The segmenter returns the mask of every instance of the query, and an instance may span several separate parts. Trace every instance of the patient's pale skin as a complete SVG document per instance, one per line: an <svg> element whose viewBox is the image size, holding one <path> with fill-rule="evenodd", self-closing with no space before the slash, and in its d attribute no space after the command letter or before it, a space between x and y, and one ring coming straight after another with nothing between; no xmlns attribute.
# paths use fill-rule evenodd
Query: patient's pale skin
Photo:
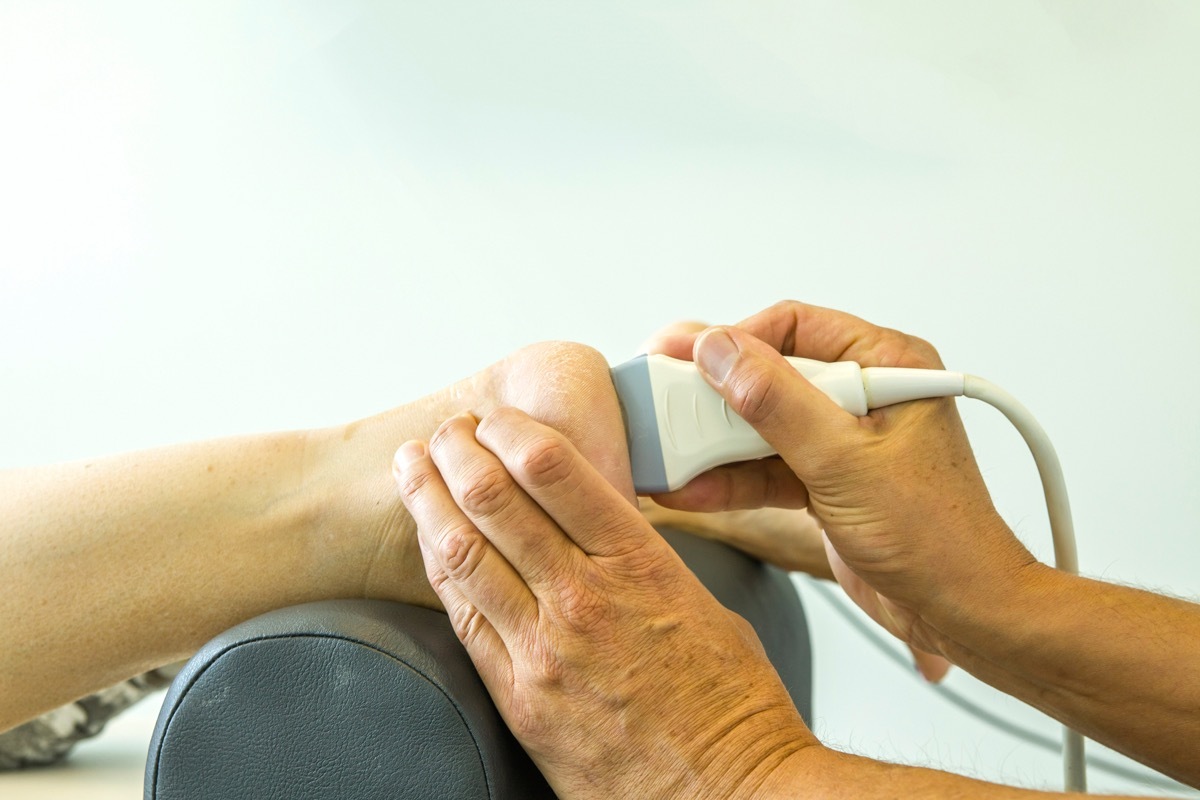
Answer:
<svg viewBox="0 0 1200 800"><path fill-rule="evenodd" d="M804 725L744 622L719 607L630 502L627 491L611 485L565 437L516 410L503 409L481 418L459 416L442 425L430 441L409 441L395 455L398 489L416 519L427 574L507 722L562 797L1018 797L1042 795L931 770L885 764L824 748ZM741 324L658 344L672 356L694 356L711 383L783 457L716 469L674 494L655 498L662 506L714 510L772 505L809 508L823 526L831 570L857 603L892 633L923 651L934 653L1108 745L1187 783L1200 784L1200 605L1060 573L1035 561L995 512L951 401L919 401L854 418L836 407L785 363L778 351L829 361L852 359L864 365L940 367L929 344L830 310L785 302Z"/></svg>
<svg viewBox="0 0 1200 800"><path fill-rule="evenodd" d="M605 359L584 345L550 343L529 347L446 390L368 419L336 428L227 439L52 466L0 472L0 657L0 732L55 707L149 669L187 657L214 635L247 618L290 604L335 597L389 598L430 606L438 605L418 554L414 524L397 496L390 474L391 455L404 439L430 436L442 420L466 409L482 415L501 406L516 406L569 435L610 480L632 494L623 428Z"/></svg>

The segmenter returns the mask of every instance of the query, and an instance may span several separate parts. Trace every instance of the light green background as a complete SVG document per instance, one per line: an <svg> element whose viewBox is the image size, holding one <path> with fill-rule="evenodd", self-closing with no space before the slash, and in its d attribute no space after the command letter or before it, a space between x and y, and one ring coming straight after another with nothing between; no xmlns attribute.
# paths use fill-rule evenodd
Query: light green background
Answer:
<svg viewBox="0 0 1200 800"><path fill-rule="evenodd" d="M536 339L588 341L619 362L656 326L685 316L729 323L785 296L834 306L933 340L951 367L981 373L1021 397L1051 433L1068 473L1086 573L1197 597L1200 458L1196 351L1200 341L1200 5L1184 2L774 2L550 3L455 0L433 3L0 3L0 465L32 464L237 432L339 423L424 394ZM867 754L1032 786L1058 786L1058 760L985 728L928 694L917 678L886 664L807 592L815 637L817 730L829 743ZM1044 558L1051 553L1037 478L1018 438L992 410L963 406L978 456L1004 516ZM950 684L1007 716L1052 735L1058 726L959 673ZM107 773L99 749L85 760L99 775L121 772L112 796L137 797L137 756L117 758ZM55 793L62 777L47 773L0 779L0 790ZM1093 787L1125 791L1130 785L1093 774ZM121 742L147 738L149 714Z"/></svg>

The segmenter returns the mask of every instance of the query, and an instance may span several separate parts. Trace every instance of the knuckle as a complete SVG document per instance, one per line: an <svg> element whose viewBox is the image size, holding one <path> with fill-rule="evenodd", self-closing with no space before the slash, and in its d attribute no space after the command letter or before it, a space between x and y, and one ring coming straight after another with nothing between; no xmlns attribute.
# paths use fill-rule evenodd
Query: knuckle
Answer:
<svg viewBox="0 0 1200 800"><path fill-rule="evenodd" d="M543 488L560 484L568 478L572 471L572 463L571 454L563 440L553 437L548 437L535 440L524 447L518 456L518 468L529 483L536 487Z"/></svg>
<svg viewBox="0 0 1200 800"><path fill-rule="evenodd" d="M464 601L453 606L448 612L452 626L460 640L469 648L479 637L481 632L487 623L485 618L476 606Z"/></svg>
<svg viewBox="0 0 1200 800"><path fill-rule="evenodd" d="M629 554L620 567L620 576L630 583L657 591L674 584L680 575L678 562L673 559L640 552Z"/></svg>
<svg viewBox="0 0 1200 800"><path fill-rule="evenodd" d="M794 352L796 344L796 332L804 326L811 312L811 307L796 300L784 300L775 304L768 312L768 317L773 320L775 324L781 326L784 334L781 343L783 350L788 353Z"/></svg>
<svg viewBox="0 0 1200 800"><path fill-rule="evenodd" d="M744 646L761 653L763 649L760 637L752 624L739 614L726 609L726 615L731 622L733 631Z"/></svg>
<svg viewBox="0 0 1200 800"><path fill-rule="evenodd" d="M520 741L539 744L552 738L561 722L556 724L554 715L533 695L512 704L507 710L507 722Z"/></svg>
<svg viewBox="0 0 1200 800"><path fill-rule="evenodd" d="M449 609L449 603L447 603L443 594L449 583L449 578L443 570L439 569L429 569L427 566L427 574L431 587L437 595L439 599L443 601L443 606ZM451 612L447 611L448 615Z"/></svg>
<svg viewBox="0 0 1200 800"><path fill-rule="evenodd" d="M908 336L909 348L914 364L927 368L943 369L943 363L939 353L933 344L926 340L918 337Z"/></svg>
<svg viewBox="0 0 1200 800"><path fill-rule="evenodd" d="M928 341L895 329L879 327L874 329L871 344L872 349L879 351L882 355L878 366L890 367L894 366L933 369L943 369L942 361L935 347Z"/></svg>
<svg viewBox="0 0 1200 800"><path fill-rule="evenodd" d="M715 481L716 487L713 492L712 503L714 507L723 510L735 509L739 498L739 483L735 475L729 469L713 473L719 477L719 482Z"/></svg>
<svg viewBox="0 0 1200 800"><path fill-rule="evenodd" d="M780 402L781 391L777 375L764 365L753 364L733 375L730 385L730 404L738 415L751 424L762 422L774 414Z"/></svg>
<svg viewBox="0 0 1200 800"><path fill-rule="evenodd" d="M523 425L530 419L530 415L520 408L512 406L503 406L491 411L480 420L477 430L477 437L480 442L491 442L495 440L505 443L511 442L516 432L521 430Z"/></svg>
<svg viewBox="0 0 1200 800"><path fill-rule="evenodd" d="M604 592L596 590L594 585L599 580L587 573L595 572L594 568L589 568L583 576L576 576L561 586L558 596L558 612L564 625L570 630L594 637L603 629L610 614L611 601Z"/></svg>
<svg viewBox="0 0 1200 800"><path fill-rule="evenodd" d="M570 671L563 653L549 641L540 641L536 644L530 660L534 670L534 679L540 691L552 690L565 685L567 676Z"/></svg>
<svg viewBox="0 0 1200 800"><path fill-rule="evenodd" d="M735 511L745 509L756 509L768 504L771 497L771 477L768 471L756 472L726 469L713 471L712 487L706 508L721 511Z"/></svg>
<svg viewBox="0 0 1200 800"><path fill-rule="evenodd" d="M439 558L448 577L456 582L470 581L482 560L487 544L483 536L471 526L462 525L447 531L437 544Z"/></svg>
<svg viewBox="0 0 1200 800"><path fill-rule="evenodd" d="M745 507L759 508L765 505L780 508L805 508L808 502L807 489L788 465L780 459L769 464L765 470L765 478L762 488L763 495L755 500L754 505Z"/></svg>
<svg viewBox="0 0 1200 800"><path fill-rule="evenodd" d="M434 432L429 440L429 446L431 451L438 451L444 448L457 427L458 421L456 418L451 418L442 422Z"/></svg>
<svg viewBox="0 0 1200 800"><path fill-rule="evenodd" d="M527 416L524 412L515 407L509 406L503 406L492 411L481 420L479 428L481 432L492 427L499 426L503 427L522 420Z"/></svg>
<svg viewBox="0 0 1200 800"><path fill-rule="evenodd" d="M498 466L488 466L478 470L465 481L460 504L462 508L469 516L492 516L502 511L511 504L514 494L514 490L509 475Z"/></svg>
<svg viewBox="0 0 1200 800"><path fill-rule="evenodd" d="M426 469L414 469L404 474L399 484L399 490L402 498L405 502L410 504L417 499L432 482L434 473Z"/></svg>

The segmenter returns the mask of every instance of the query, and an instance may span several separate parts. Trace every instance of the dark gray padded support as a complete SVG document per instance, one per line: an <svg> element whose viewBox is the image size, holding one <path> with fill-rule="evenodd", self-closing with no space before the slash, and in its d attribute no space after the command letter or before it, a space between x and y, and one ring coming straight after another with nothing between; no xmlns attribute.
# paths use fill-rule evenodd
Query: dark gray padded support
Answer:
<svg viewBox="0 0 1200 800"><path fill-rule="evenodd" d="M345 600L307 604L272 612L239 625L208 643L178 675L164 702L148 755L144 797L159 800L265 798L395 800L445 797L496 800L553 797L543 779L505 727L443 613L383 601ZM811 719L810 651L803 611L789 577L723 545L668 531L665 536L720 601L752 622L805 719Z"/></svg>
<svg viewBox="0 0 1200 800"><path fill-rule="evenodd" d="M445 798L553 797L501 721L473 667L442 613L386 601L344 600L306 604L272 612L231 629L205 646L178 675L164 702L148 755L145 791L146 798Z"/></svg>

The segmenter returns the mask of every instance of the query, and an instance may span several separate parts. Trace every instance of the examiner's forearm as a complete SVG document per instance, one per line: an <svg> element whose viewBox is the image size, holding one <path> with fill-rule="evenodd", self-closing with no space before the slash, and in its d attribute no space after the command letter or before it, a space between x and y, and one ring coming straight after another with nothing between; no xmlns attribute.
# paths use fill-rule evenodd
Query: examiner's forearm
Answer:
<svg viewBox="0 0 1200 800"><path fill-rule="evenodd" d="M933 769L890 764L817 746L800 749L771 773L761 786L746 791L743 796L764 800L802 798L853 798L864 800L875 798L915 797L933 800L1031 800L1035 798L1074 797L1078 795L1017 788L970 778Z"/></svg>
<svg viewBox="0 0 1200 800"><path fill-rule="evenodd" d="M1066 574L1037 563L1029 568L1020 585L1007 587L1003 595L982 603L970 602L934 623L940 628L942 650L949 658L988 683L1039 708L1082 733L1188 784L1200 785L1200 635L1200 605Z"/></svg>

